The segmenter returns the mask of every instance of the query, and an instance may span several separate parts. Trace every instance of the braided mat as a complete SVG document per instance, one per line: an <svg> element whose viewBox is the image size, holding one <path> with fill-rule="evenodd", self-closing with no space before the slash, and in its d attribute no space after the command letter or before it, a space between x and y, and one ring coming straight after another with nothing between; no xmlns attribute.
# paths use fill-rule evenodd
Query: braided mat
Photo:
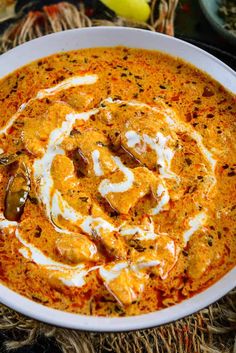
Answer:
<svg viewBox="0 0 236 353"><path fill-rule="evenodd" d="M0 331L10 335L11 339L6 339L0 351L12 350L35 344L42 336L44 340L53 341L54 347L57 346L59 351L66 353L103 353L107 352L124 353L236 353L236 288L219 301L195 314L171 324L152 329L127 333L112 334L108 333L88 333L54 327L28 318L0 304ZM4 52L26 41L46 34L74 28L104 25L110 25L138 27L174 35L174 17L178 0L151 0L151 7L152 13L148 24L135 22L130 20L112 16L106 13L103 19L87 15L83 3L77 6L71 2L61 2L57 4L46 6L39 10L21 12L13 15L13 23L7 27L0 39L0 51ZM33 2L26 5L28 9ZM53 353L51 350L46 350Z"/></svg>

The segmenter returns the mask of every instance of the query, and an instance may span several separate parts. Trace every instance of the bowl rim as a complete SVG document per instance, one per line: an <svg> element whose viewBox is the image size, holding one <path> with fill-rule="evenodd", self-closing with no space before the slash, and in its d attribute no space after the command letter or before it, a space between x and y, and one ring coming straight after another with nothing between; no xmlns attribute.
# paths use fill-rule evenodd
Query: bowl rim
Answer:
<svg viewBox="0 0 236 353"><path fill-rule="evenodd" d="M52 45L55 43L57 38L64 37L64 41L68 40L73 33L85 34L90 35L90 33L99 33L101 36L107 32L115 31L121 38L118 40L119 44L109 45L110 47L123 45L128 47L128 45L122 43L128 39L122 36L122 32L131 33L137 38L139 34L146 36L147 42L151 37L155 37L171 43L177 43L188 51L187 56L189 54L189 50L192 50L209 60L216 65L224 69L225 73L232 75L236 78L236 72L230 67L222 61L206 51L184 40L161 33L151 31L144 29L116 26L100 26L96 27L77 28L49 34L34 39L17 46L0 55L0 80L14 71L16 66L17 69L35 60L49 56L57 52L48 47L47 54L42 56L38 55L34 52L30 51L33 46L36 50L38 44L42 49L42 44L47 40ZM212 71L212 67L202 68L203 64L202 60L193 62L185 58L185 52L179 49L178 54L173 54L168 51L172 50L169 44L167 52L165 47L156 49L157 48L150 48L145 41L141 46L136 46L130 45L131 48L146 49L161 51L175 57L178 57L191 64L209 75L224 86L233 93L236 94L236 82L231 83L229 88L228 86L229 82L222 79L222 75L220 75L216 78L212 72L208 72L208 69ZM25 55L30 58L26 61L19 56L17 58L17 66L16 63L17 52L23 51ZM13 65L14 68L6 72L3 68L2 62L6 61L8 66ZM74 50L75 49L64 50L63 45L59 52ZM83 46L83 48L88 48L91 46ZM192 61L196 58L192 57Z"/></svg>
<svg viewBox="0 0 236 353"><path fill-rule="evenodd" d="M44 323L60 327L90 332L123 332L141 330L156 327L173 322L193 314L207 307L220 299L236 286L236 268L230 269L230 271L214 284L198 294L175 305L161 310L141 315L115 318L109 317L90 316L66 312L42 305L27 298L0 284L0 303L28 317Z"/></svg>
<svg viewBox="0 0 236 353"><path fill-rule="evenodd" d="M236 283L236 268L233 268L222 277L215 283L206 289L190 298L170 307L149 313L135 316L113 318L111 317L105 317L89 316L71 313L45 306L29 299L17 293L0 283L0 302L5 305L27 316L46 323L61 327L96 332L118 332L145 329L169 323L194 313L213 303L222 297L235 287ZM0 77L5 76L5 72L1 67L1 63L6 63L6 66L15 68L22 66L21 61L14 63L21 53L26 53L35 48L38 60L48 55L41 55L37 52L37 48L48 42L50 43L54 42L59 38L62 42L74 35L79 36L83 34L86 38L96 35L98 36L111 34L111 36L123 34L139 37L138 43L141 39L151 38L165 44L170 48L175 44L180 47L181 51L185 56L185 51L192 50L194 54L198 55L203 59L205 58L217 66L220 71L219 77L227 89L236 94L236 74L232 69L210 54L199 48L193 45L176 38L170 37L163 34L150 32L145 30L122 27L115 27L96 27L71 30L52 34L38 38L19 46L0 56ZM121 39L121 45L128 46L125 41ZM168 53L165 48L159 48L160 51ZM145 45L140 44L139 48L145 48ZM34 61L30 58L25 64ZM93 47L100 47L106 45L98 45ZM51 50L48 47L44 50ZM228 79L224 80L228 74ZM153 50L158 49L154 46ZM108 46L117 46L117 44ZM223 70L224 75L223 76L221 70ZM60 52L60 50L54 52Z"/></svg>

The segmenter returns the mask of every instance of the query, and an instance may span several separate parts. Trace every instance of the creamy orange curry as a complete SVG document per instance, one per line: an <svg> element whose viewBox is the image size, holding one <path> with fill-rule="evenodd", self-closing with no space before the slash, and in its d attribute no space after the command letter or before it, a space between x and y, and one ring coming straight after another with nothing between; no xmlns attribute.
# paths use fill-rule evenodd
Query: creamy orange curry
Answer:
<svg viewBox="0 0 236 353"><path fill-rule="evenodd" d="M235 182L236 170L235 122L236 98L203 72L178 59L156 52L119 47L82 50L57 54L30 64L5 77L0 84L0 283L35 301L61 310L92 315L119 316L151 312L176 303L190 297L209 286L233 267L236 261L236 243L235 232L236 198Z"/></svg>

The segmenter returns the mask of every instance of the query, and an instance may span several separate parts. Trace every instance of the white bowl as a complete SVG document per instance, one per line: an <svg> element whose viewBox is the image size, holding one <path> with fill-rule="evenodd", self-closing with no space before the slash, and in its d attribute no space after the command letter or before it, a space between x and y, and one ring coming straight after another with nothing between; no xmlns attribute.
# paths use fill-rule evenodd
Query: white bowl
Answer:
<svg viewBox="0 0 236 353"><path fill-rule="evenodd" d="M215 57L200 49L192 45L178 39L161 34L150 32L143 30L118 27L95 27L97 28L76 29L49 35L29 42L11 50L0 57L0 78L16 69L32 61L48 55L63 51L85 48L122 45L129 47L159 50L184 59L209 74L229 90L236 94L236 73L230 68ZM216 301L236 286L236 268L234 268L218 281L207 289L191 298L171 307L147 314L132 317L112 318L88 316L59 311L42 305L32 301L16 293L5 286L0 284L0 302L15 310L35 319L51 324L64 327L82 330L107 332L124 331L149 328L171 322L191 314L207 306Z"/></svg>

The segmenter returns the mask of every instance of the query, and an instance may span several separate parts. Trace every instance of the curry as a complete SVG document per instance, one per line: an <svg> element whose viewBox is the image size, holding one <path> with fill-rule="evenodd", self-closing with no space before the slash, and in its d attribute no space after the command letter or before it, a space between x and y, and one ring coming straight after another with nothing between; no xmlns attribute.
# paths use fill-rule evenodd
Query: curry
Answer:
<svg viewBox="0 0 236 353"><path fill-rule="evenodd" d="M236 242L235 233L236 201L235 178L236 174L235 131L236 98L210 77L184 61L158 52L117 47L90 49L61 53L39 60L19 69L1 80L0 85L0 282L13 290L35 301L60 310L90 315L111 316L135 315L149 312L173 305L211 286L236 264Z"/></svg>

